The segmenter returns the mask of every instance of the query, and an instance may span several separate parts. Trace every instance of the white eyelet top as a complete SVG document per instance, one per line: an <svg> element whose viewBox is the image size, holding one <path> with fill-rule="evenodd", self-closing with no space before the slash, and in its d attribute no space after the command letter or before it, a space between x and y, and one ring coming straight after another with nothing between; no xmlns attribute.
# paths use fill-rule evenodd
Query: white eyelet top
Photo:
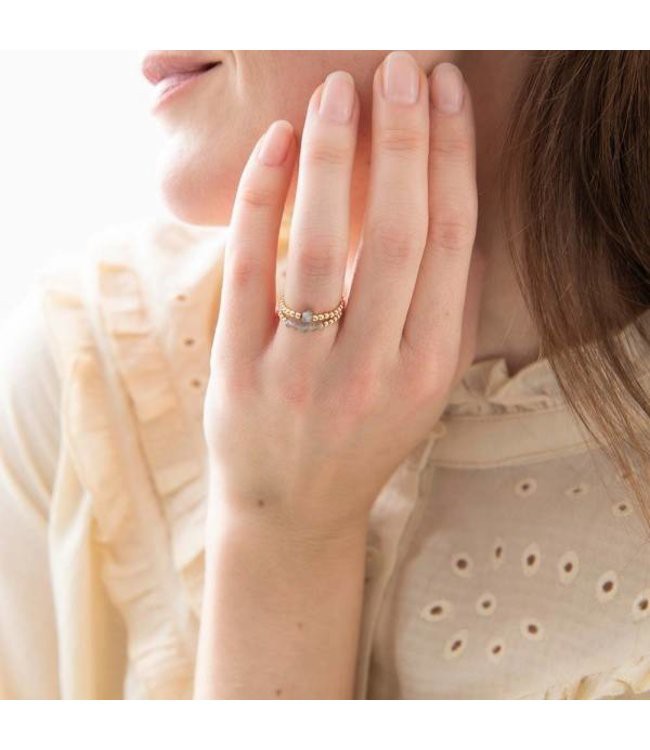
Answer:
<svg viewBox="0 0 650 750"><path fill-rule="evenodd" d="M203 583L203 535L207 486L201 415L212 335L218 314L225 227L204 229L156 219L101 233L66 267L53 267L2 335L0 382L0 697L131 698L190 698ZM650 536L631 492L617 470L568 409L548 362L542 358L510 376L503 358L475 362L451 394L443 416L387 482L371 511L355 695L359 699L650 697ZM650 353L632 342L640 367L647 375Z"/></svg>

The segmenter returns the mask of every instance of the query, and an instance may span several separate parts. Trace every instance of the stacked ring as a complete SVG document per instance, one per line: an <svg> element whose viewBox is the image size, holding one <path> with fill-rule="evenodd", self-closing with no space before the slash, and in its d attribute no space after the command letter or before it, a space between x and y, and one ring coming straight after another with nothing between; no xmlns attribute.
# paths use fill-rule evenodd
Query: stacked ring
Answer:
<svg viewBox="0 0 650 750"><path fill-rule="evenodd" d="M282 295L279 301L276 311L280 319L284 320L286 327L293 327L304 332L317 330L325 328L339 321L342 317L345 306L344 298L341 298L340 302L337 307L331 310L317 313L311 310L297 311L287 306Z"/></svg>

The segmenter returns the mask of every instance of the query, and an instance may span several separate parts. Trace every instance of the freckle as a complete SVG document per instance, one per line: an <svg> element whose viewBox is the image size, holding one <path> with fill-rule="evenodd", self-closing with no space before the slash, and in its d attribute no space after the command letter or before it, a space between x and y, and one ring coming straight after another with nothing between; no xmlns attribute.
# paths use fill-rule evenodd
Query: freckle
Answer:
<svg viewBox="0 0 650 750"><path fill-rule="evenodd" d="M298 628L301 629L303 628L303 624L302 622L298 622L297 625Z"/></svg>
<svg viewBox="0 0 650 750"><path fill-rule="evenodd" d="M264 500L260 499L257 502L257 503L259 507L263 507L265 504Z"/></svg>
<svg viewBox="0 0 650 750"><path fill-rule="evenodd" d="M277 688L275 691L275 695L278 696L282 694L282 690L281 688Z"/></svg>

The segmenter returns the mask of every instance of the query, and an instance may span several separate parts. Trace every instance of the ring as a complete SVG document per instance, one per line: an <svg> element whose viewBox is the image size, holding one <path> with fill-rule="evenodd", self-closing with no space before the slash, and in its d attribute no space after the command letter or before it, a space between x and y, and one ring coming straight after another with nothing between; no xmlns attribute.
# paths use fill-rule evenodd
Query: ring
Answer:
<svg viewBox="0 0 650 750"><path fill-rule="evenodd" d="M344 298L341 298L340 302L337 307L329 311L317 312L308 309L303 311L296 311L287 306L282 295L281 295L276 311L280 319L284 320L286 327L293 327L304 332L317 330L325 328L339 321L342 317L345 306Z"/></svg>

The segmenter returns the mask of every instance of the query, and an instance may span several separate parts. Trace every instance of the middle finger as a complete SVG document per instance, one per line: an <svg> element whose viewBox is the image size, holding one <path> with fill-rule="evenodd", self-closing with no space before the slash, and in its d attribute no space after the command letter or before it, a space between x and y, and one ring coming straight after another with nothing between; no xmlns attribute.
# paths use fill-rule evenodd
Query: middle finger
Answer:
<svg viewBox="0 0 650 750"><path fill-rule="evenodd" d="M301 141L296 197L291 221L286 279L283 292L285 303L294 310L302 311L308 309L317 313L335 309L342 298L349 245L350 195L351 180L356 144L359 109L358 98L352 76L343 70L330 74L311 98ZM336 324L303 338L298 331L281 326L277 333L284 356L292 356L294 349L305 356L308 349L323 352L324 341L334 341Z"/></svg>
<svg viewBox="0 0 650 750"><path fill-rule="evenodd" d="M427 235L428 205L429 96L426 76L409 53L393 51L376 71L373 86L372 148L369 194L361 247L350 293L341 337L348 340L352 349L358 350L360 341L377 355L398 348L412 296Z"/></svg>

